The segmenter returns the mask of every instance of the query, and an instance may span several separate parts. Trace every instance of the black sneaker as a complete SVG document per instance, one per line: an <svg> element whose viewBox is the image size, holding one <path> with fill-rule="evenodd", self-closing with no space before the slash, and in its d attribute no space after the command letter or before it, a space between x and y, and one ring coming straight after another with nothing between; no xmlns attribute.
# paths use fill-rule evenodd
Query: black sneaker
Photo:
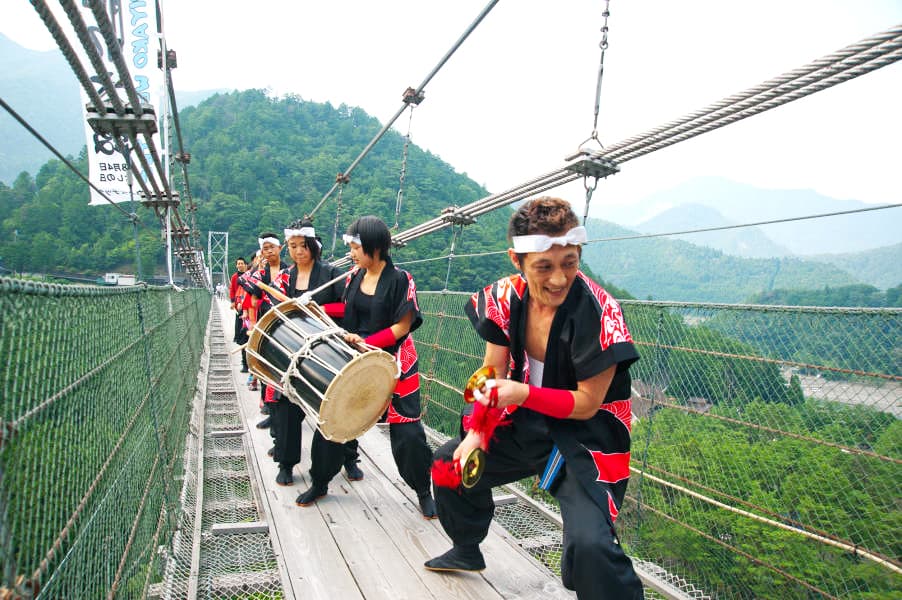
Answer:
<svg viewBox="0 0 902 600"><path fill-rule="evenodd" d="M293 485L294 481L293 482L292 468L281 466L279 472L276 478L276 484L283 486L288 486Z"/></svg>
<svg viewBox="0 0 902 600"><path fill-rule="evenodd" d="M266 418L262 420L256 424L256 428L263 429L269 428L271 423L271 419L270 417L266 417Z"/></svg>
<svg viewBox="0 0 902 600"><path fill-rule="evenodd" d="M327 494L327 486L314 484L307 490L299 495L296 499L296 505L305 507L313 504L320 498Z"/></svg>
<svg viewBox="0 0 902 600"><path fill-rule="evenodd" d="M453 546L452 549L440 556L429 560L424 563L425 568L433 571L460 572L478 572L485 569L485 564L484 559L478 547L479 546Z"/></svg>
<svg viewBox="0 0 902 600"><path fill-rule="evenodd" d="M364 478L364 474L355 461L354 463L349 463L344 466L346 473L348 481L359 481Z"/></svg>
<svg viewBox="0 0 902 600"><path fill-rule="evenodd" d="M240 371L242 373L248 373L249 371L247 366L243 366Z"/></svg>

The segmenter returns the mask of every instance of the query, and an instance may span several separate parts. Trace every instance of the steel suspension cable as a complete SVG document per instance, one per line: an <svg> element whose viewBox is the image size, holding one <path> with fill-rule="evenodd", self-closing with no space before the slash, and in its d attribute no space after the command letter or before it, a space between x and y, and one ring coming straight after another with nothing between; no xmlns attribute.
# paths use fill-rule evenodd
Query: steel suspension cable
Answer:
<svg viewBox="0 0 902 600"><path fill-rule="evenodd" d="M72 0L60 0L61 5L67 16L94 70L99 81L102 85L116 114L120 117L124 116L126 112L125 107L116 92L115 84L111 79L103 63L102 57L98 54L86 25L78 8Z"/></svg>
<svg viewBox="0 0 902 600"><path fill-rule="evenodd" d="M90 5L113 62L116 67L123 87L131 105L135 117L140 118L145 112L141 97L138 94L114 32L112 24L102 2L95 0L91 0ZM167 194L171 195L168 182L165 176L165 171L151 134L144 130L142 134L152 157L156 171L151 170L145 167L155 191L159 195L160 191L154 183L154 179L150 174L155 172L160 180L160 185ZM135 134L131 133L135 149L140 148L135 142ZM144 152L137 152L139 158L143 157ZM142 160L142 165L146 164L146 158Z"/></svg>
<svg viewBox="0 0 902 600"><path fill-rule="evenodd" d="M58 22L44 0L32 0L32 4L60 49L64 57L84 90L102 116L107 112L102 100L91 82L90 77L62 30Z"/></svg>
<svg viewBox="0 0 902 600"><path fill-rule="evenodd" d="M73 172L109 203L131 220L138 220L137 214L129 213L119 206L85 176L78 169L38 132L22 117L0 97L0 105L34 137L37 139L61 161Z"/></svg>
<svg viewBox="0 0 902 600"><path fill-rule="evenodd" d="M832 79L831 71L851 69L862 64L868 64L884 55L890 55L899 48L902 37L902 24L865 39L811 63L688 114L681 118L612 145L597 154L623 162L640 154L633 154L636 150L654 145L656 149L661 148L656 143L700 126L712 123L726 116L760 104L767 104L767 110L803 96L796 96L782 102L771 104L767 102L777 95L787 94L823 79L832 80L830 85L853 78ZM896 57L886 62L879 60L868 69L854 72L857 76L886 65L900 58ZM805 95L831 86L809 90ZM721 126L739 119L725 121ZM744 115L757 114L760 110Z"/></svg>
<svg viewBox="0 0 902 600"><path fill-rule="evenodd" d="M500 0L491 0L437 64L414 91L416 96L422 96L425 87L469 36ZM407 101L402 106L367 145L342 174L348 177L354 169L391 127L407 107ZM330 196L334 193L338 186L337 181L307 216L312 218Z"/></svg>

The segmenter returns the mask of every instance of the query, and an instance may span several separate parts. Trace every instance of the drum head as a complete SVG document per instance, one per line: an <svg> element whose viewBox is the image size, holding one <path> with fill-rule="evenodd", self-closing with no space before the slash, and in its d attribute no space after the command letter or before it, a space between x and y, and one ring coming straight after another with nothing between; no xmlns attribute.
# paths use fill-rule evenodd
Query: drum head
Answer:
<svg viewBox="0 0 902 600"><path fill-rule="evenodd" d="M333 380L326 391L319 413L320 423L318 427L325 438L334 442L344 442L359 437L373 426L387 409L397 382L398 368L393 356L383 351L371 351L360 354L350 361Z"/></svg>

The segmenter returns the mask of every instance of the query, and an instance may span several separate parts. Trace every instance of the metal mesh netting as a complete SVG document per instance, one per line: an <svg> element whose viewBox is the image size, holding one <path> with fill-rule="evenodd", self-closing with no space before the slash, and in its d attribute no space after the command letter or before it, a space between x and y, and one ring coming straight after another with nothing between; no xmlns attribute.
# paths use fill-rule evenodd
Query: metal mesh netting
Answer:
<svg viewBox="0 0 902 600"><path fill-rule="evenodd" d="M791 598L873 598L902 593L900 570L902 518L898 490L902 472L902 309L803 308L626 301L621 304L642 358L631 370L634 385L632 479L618 522L623 543L641 571L659 581L663 596L671 586L683 598L740 598L772 597ZM461 310L468 293L419 292L425 324L416 332L428 425L445 436L456 434L462 402L460 387L481 363L484 348ZM560 532L547 524L556 520L554 500L525 480L517 489L539 499L539 509L516 505L500 507L495 516L527 550L554 570L559 570Z"/></svg>
<svg viewBox="0 0 902 600"><path fill-rule="evenodd" d="M4 594L52 598L69 597L140 597L148 581L149 567L160 543L166 543L175 531L186 433L211 297L205 290L176 291L155 287L114 288L50 285L0 277L0 354L2 394L0 441L0 554Z"/></svg>
<svg viewBox="0 0 902 600"><path fill-rule="evenodd" d="M202 366L202 393L192 416L186 453L186 464L191 473L183 482L179 529L168 553L161 553L155 563L147 597L174 600L200 598L211 599L255 598L261 600L282 598L283 594L277 562L266 524L262 522L249 467L238 403L227 346L224 341L219 310L213 309L208 338L208 362Z"/></svg>

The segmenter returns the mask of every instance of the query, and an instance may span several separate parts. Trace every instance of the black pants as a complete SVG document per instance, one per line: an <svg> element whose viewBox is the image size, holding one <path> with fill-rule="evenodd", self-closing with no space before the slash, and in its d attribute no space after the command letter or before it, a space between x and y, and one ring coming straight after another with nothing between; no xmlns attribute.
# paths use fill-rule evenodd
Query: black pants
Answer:
<svg viewBox="0 0 902 600"><path fill-rule="evenodd" d="M300 462L302 436L301 425L305 415L299 406L290 401L283 395L277 402L269 403L270 411L270 429L274 442L274 460L282 466L291 469Z"/></svg>
<svg viewBox="0 0 902 600"><path fill-rule="evenodd" d="M389 425L392 453L402 479L421 496L429 492L430 482L431 453L426 442L425 433L421 421L406 423L397 423ZM332 442L325 439L320 432L315 431L311 453L312 464L310 472L314 485L327 485L340 470L343 464L357 460L357 440L352 440L345 444Z"/></svg>
<svg viewBox="0 0 902 600"><path fill-rule="evenodd" d="M563 522L563 553L561 559L562 581L567 589L576 590L579 600L630 600L643 598L642 585L610 526L607 507L602 507L591 498L575 476L566 476L566 464L559 477L563 477L554 494L560 505ZM491 492L493 487L542 473L552 446L551 441L538 430L516 426L516 424L498 428L487 453L485 469L479 481L473 488L456 490L435 486L435 494L440 522L455 545L473 545L481 543L487 534L495 510ZM435 451L435 458L450 461L461 439L453 439Z"/></svg>
<svg viewBox="0 0 902 600"><path fill-rule="evenodd" d="M240 345L246 344L249 338L247 330L243 327L243 320L240 313L236 313L235 319L234 334L233 338L234 342ZM242 348L241 354L242 366L244 370L248 368L246 353L246 350Z"/></svg>

